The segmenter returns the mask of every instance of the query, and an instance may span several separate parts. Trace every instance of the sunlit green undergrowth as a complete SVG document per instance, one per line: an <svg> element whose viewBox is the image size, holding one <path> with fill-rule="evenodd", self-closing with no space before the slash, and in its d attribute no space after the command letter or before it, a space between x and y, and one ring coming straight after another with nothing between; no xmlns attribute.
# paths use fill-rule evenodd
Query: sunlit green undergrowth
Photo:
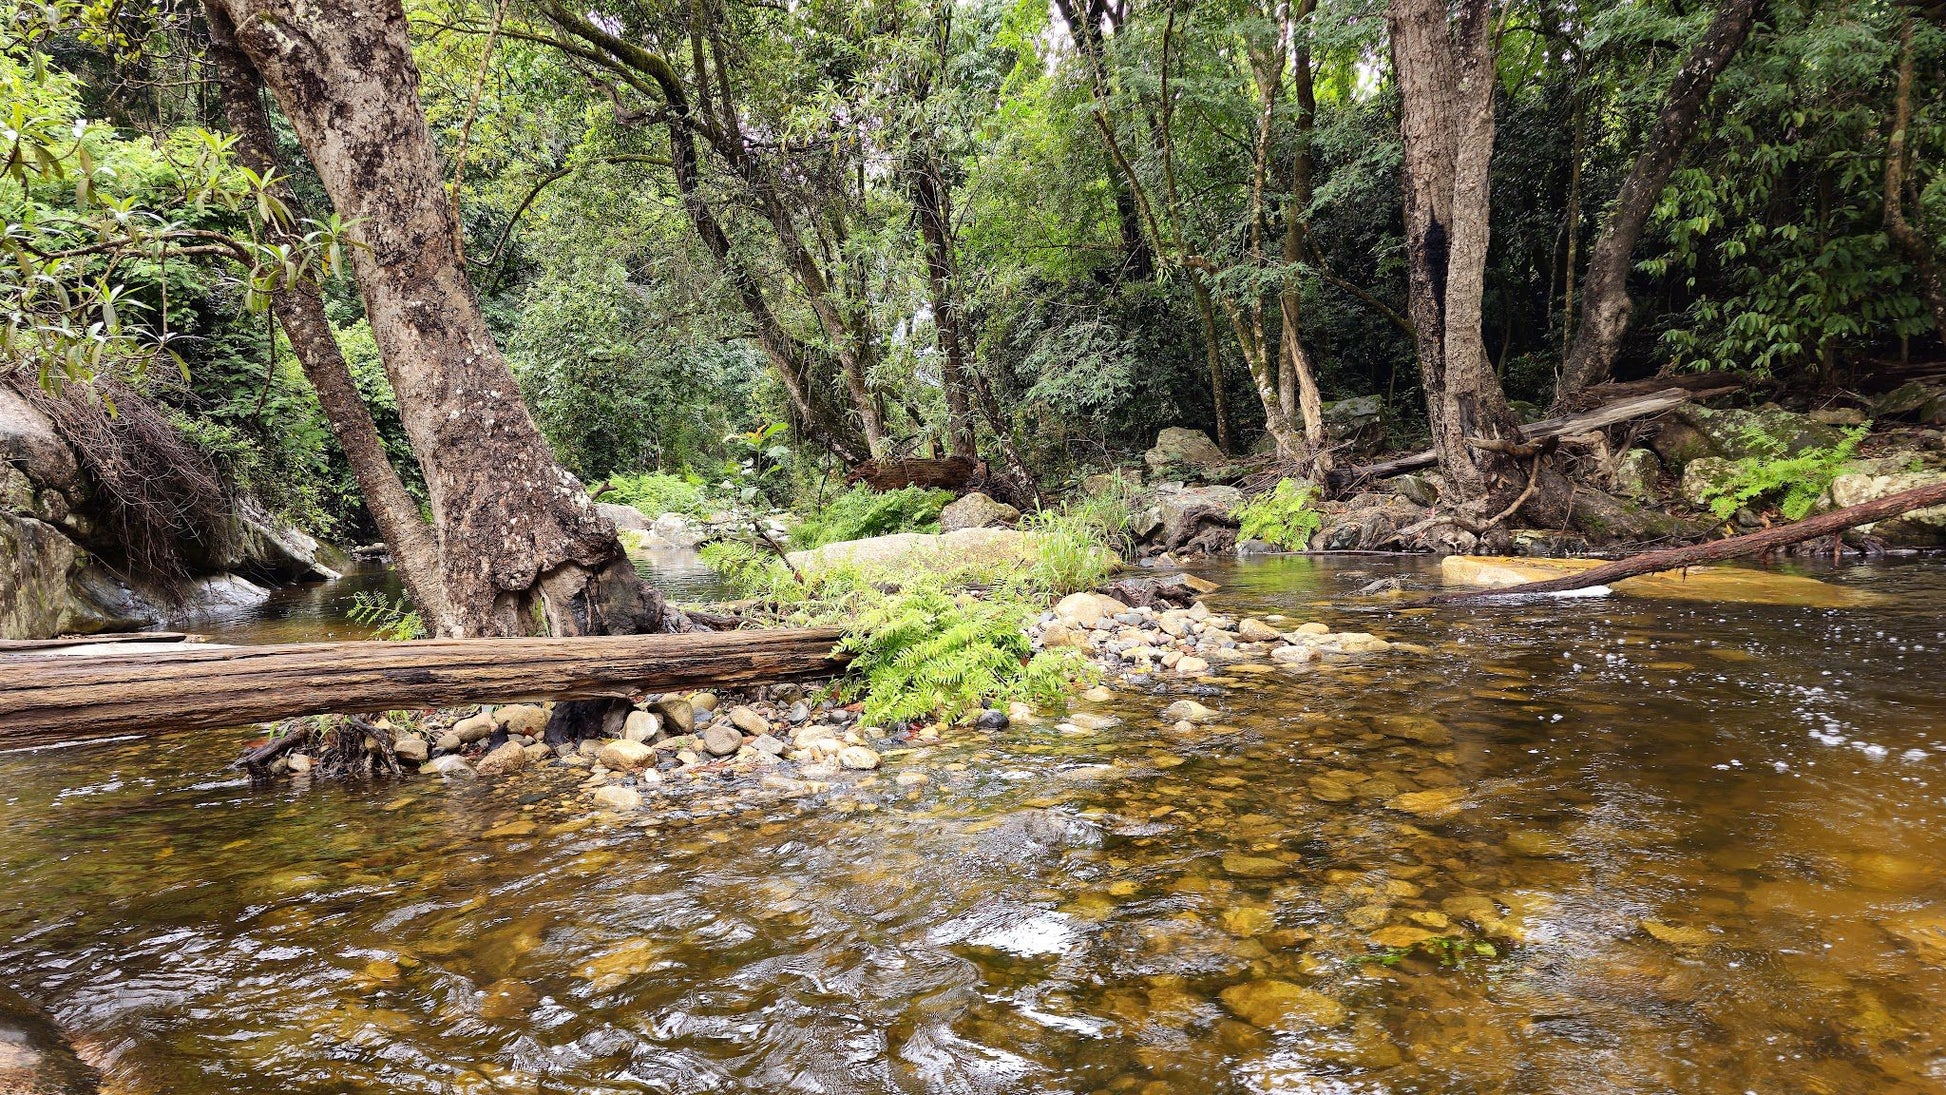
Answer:
<svg viewBox="0 0 1946 1095"><path fill-rule="evenodd" d="M798 577L772 553L740 543L717 543L703 548L704 560L740 594L771 604L780 623L803 626L837 626L847 632L841 646L853 659L836 691L842 698L862 700L865 720L882 725L927 719L959 721L987 705L1011 700L1052 703L1074 682L1093 678L1094 666L1072 649L1035 653L1025 629L1050 601L1089 574L1106 575L1120 559L1107 546L1080 533L1085 523L1071 516L1061 522L1064 541L1051 560L1046 553L1029 569L989 564L940 569L935 566L867 569L851 565L822 568Z"/></svg>
<svg viewBox="0 0 1946 1095"><path fill-rule="evenodd" d="M694 517L702 517L710 506L701 477L651 472L633 475L615 476L608 481L610 489L602 495L602 501L632 506L650 517L672 512Z"/></svg>
<svg viewBox="0 0 1946 1095"><path fill-rule="evenodd" d="M815 548L825 544L905 532L935 533L939 531L939 514L953 499L951 492L911 487L881 492L860 484L831 498L822 508L806 516L791 534L792 546L799 549Z"/></svg>

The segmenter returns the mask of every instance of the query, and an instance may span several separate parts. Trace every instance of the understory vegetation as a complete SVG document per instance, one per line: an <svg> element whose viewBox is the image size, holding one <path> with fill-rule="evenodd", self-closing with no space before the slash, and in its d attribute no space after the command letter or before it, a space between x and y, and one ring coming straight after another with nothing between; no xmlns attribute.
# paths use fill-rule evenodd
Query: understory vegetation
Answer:
<svg viewBox="0 0 1946 1095"><path fill-rule="evenodd" d="M1250 500L1237 510L1239 540L1258 540L1280 550L1299 551L1306 549L1322 523L1322 515L1314 508L1321 494L1315 485L1284 477L1270 490Z"/></svg>
<svg viewBox="0 0 1946 1095"><path fill-rule="evenodd" d="M1759 502L1773 503L1786 519L1796 521L1809 514L1853 457L1870 430L1869 423L1848 429L1835 445L1816 447L1789 457L1782 441L1758 430L1745 434L1745 445L1756 451L1733 462L1721 476L1706 484L1701 491L1702 499L1716 518L1727 519L1746 505Z"/></svg>

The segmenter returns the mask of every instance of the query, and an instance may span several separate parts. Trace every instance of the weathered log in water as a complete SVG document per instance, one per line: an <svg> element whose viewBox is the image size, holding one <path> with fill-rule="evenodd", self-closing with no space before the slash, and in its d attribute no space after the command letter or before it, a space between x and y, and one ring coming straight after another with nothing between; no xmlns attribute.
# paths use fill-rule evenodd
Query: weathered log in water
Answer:
<svg viewBox="0 0 1946 1095"><path fill-rule="evenodd" d="M1569 576L1491 589L1434 595L1424 601L1428 604L1454 604L1475 603L1499 597L1563 592L1609 584L1640 575L1762 554L1768 551L1940 505L1946 505L1946 483L1937 483L1915 488L1762 531L1699 544L1642 553Z"/></svg>
<svg viewBox="0 0 1946 1095"><path fill-rule="evenodd" d="M179 643L189 641L194 636L179 632L154 631L107 633L39 639L0 640L0 654L23 653L71 647L110 644Z"/></svg>
<svg viewBox="0 0 1946 1095"><path fill-rule="evenodd" d="M191 645L137 654L86 657L0 656L0 748L71 742L168 730L223 727L321 713L357 713L469 703L626 697L630 692L758 683L829 676L842 668L838 629L778 629L701 634L327 643L208 648Z"/></svg>

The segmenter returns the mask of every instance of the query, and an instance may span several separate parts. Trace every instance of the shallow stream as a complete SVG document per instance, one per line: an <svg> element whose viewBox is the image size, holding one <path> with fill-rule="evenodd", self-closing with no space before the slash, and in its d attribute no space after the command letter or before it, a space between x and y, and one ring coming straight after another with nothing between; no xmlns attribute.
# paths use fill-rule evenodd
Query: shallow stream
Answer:
<svg viewBox="0 0 1946 1095"><path fill-rule="evenodd" d="M118 1093L699 1092L1565 1093L1942 1092L1946 1081L1946 565L1918 560L1826 571L1828 579L1886 595L1875 606L1838 610L1610 598L1429 611L1349 596L1375 577L1428 577L1423 560L1289 558L1209 567L1219 611L1277 613L1424 643L1433 653L1259 674L1193 697L1221 711L1220 722L1178 734L1157 712L1189 690L1124 691L1102 709L1122 724L1084 735L1028 724L897 758L881 776L921 768L930 784L846 786L783 813L655 814L619 828L589 820L576 798L438 783L250 787L226 769L241 736L207 733L0 759L0 976L59 1018ZM1452 807L1420 815L1386 805L1422 792Z"/></svg>

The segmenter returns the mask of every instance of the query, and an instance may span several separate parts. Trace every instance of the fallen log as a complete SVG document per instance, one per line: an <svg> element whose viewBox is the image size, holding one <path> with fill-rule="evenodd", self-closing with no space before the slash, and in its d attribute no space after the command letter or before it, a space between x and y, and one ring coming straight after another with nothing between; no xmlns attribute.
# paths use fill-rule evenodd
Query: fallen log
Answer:
<svg viewBox="0 0 1946 1095"><path fill-rule="evenodd" d="M778 629L668 635L324 643L212 648L195 646L84 658L24 655L0 656L0 748L71 742L170 730L227 727L312 714L354 714L465 703L612 698L643 690L663 691L830 676L843 668L838 629Z"/></svg>
<svg viewBox="0 0 1946 1095"><path fill-rule="evenodd" d="M1666 411L1691 400L1736 389L1722 388L1694 391L1681 387L1670 387L1659 391L1616 401L1583 413L1546 419L1522 425L1520 431L1522 439L1530 442L1573 435ZM1429 450L1346 470L1343 481L1348 484L1385 478L1436 464L1435 451Z"/></svg>
<svg viewBox="0 0 1946 1095"><path fill-rule="evenodd" d="M193 637L185 632L131 632L73 636L42 639L0 640L0 653L19 653L86 645L142 643L177 643L189 641Z"/></svg>
<svg viewBox="0 0 1946 1095"><path fill-rule="evenodd" d="M1646 552L1565 577L1490 589L1433 595L1421 603L1439 605L1476 603L1500 597L1556 593L1610 584L1640 575L1757 555L1789 545L1896 517L1908 512L1946 504L1946 481L1911 489L1758 532L1687 546Z"/></svg>

